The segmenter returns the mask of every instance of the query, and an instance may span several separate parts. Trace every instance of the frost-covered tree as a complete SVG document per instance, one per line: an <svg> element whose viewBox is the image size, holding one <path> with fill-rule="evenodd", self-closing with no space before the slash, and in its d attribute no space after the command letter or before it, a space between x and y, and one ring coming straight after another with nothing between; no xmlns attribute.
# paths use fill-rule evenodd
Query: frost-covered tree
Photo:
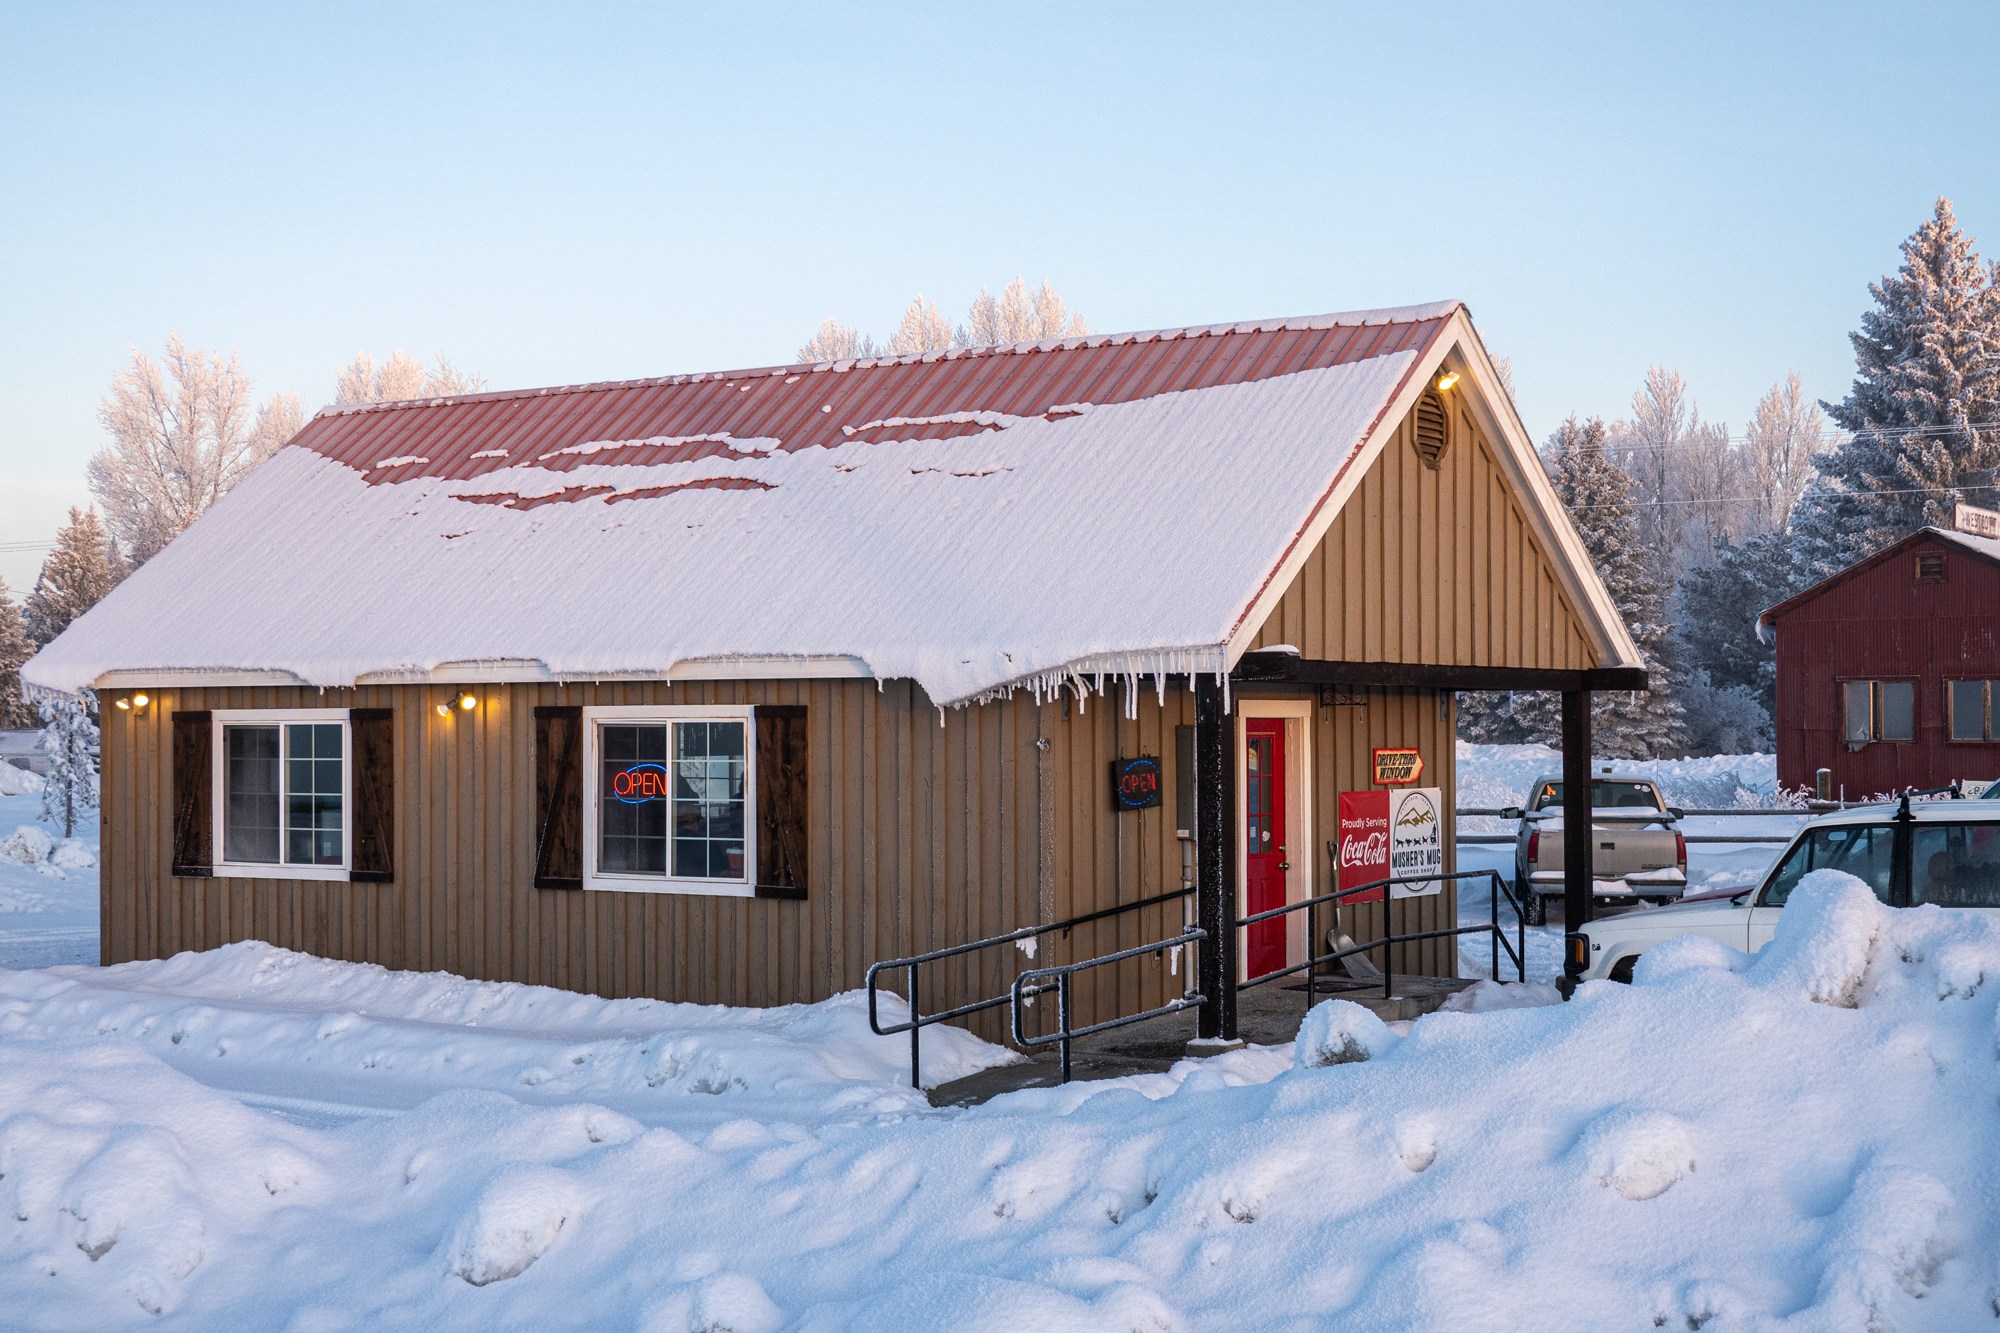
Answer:
<svg viewBox="0 0 2000 1333"><path fill-rule="evenodd" d="M1823 403L1834 422L1852 433L1818 462L1829 486L1804 515L1813 525L1811 535L1837 567L1872 552L1927 524L1947 523L1955 500L1990 506L1996 501L1995 469L2000 466L2000 270L1984 265L1957 223L1949 200L1939 198L1932 217L1900 245L1904 260L1897 273L1869 286L1874 303L1851 338L1857 361L1856 380L1840 404Z"/></svg>
<svg viewBox="0 0 2000 1333"><path fill-rule="evenodd" d="M823 321L817 333L798 350L797 358L800 363L819 363L877 356L878 349L872 338L859 333L856 329L830 317Z"/></svg>
<svg viewBox="0 0 2000 1333"><path fill-rule="evenodd" d="M1775 712L1775 656L1773 648L1758 638L1754 623L1761 612L1790 596L1807 582L1788 536L1782 533L1762 533L1739 544L1720 542L1711 561L1688 572L1680 583L1676 630L1682 659L1690 672L1702 672L1715 690L1744 689L1768 719Z"/></svg>
<svg viewBox="0 0 2000 1333"><path fill-rule="evenodd" d="M43 703L40 710L44 725L39 744L48 764L42 795L41 819L62 825L64 838L73 837L79 816L98 805L96 751L99 731L83 698L65 695Z"/></svg>
<svg viewBox="0 0 2000 1333"><path fill-rule="evenodd" d="M112 442L88 463L89 485L104 510L106 524L134 565L149 559L300 428L302 418L296 394L275 394L253 411L250 400L252 386L238 358L203 349L188 349L176 332L169 337L161 366L135 348L129 365L115 375L98 415Z"/></svg>
<svg viewBox="0 0 2000 1333"><path fill-rule="evenodd" d="M13 600L4 579L0 579L0 729L28 729L36 726L36 711L27 704L23 692L20 673L22 665L33 653L34 647L27 635L24 617L20 606Z"/></svg>
<svg viewBox="0 0 2000 1333"><path fill-rule="evenodd" d="M1672 573L1684 515L1676 501L1676 467L1692 434L1701 424L1682 375L1664 366L1650 366L1642 386L1632 395L1632 420L1613 423L1608 432L1609 455L1632 479L1637 538L1653 561L1656 576L1665 581Z"/></svg>
<svg viewBox="0 0 2000 1333"><path fill-rule="evenodd" d="M23 612L28 637L37 647L47 644L106 595L128 572L94 510L71 508L68 522L58 532L56 546L42 566L35 586L24 601Z"/></svg>
<svg viewBox="0 0 2000 1333"><path fill-rule="evenodd" d="M1553 435L1543 455L1544 465L1597 571L1648 666L1651 691L1607 691L1594 694L1592 713L1594 749L1599 756L1641 758L1681 753L1684 739L1683 709L1674 691L1677 656L1654 563L1642 542L1631 477L1606 454L1606 430L1601 420L1582 421L1571 415ZM1511 716L1525 739L1557 744L1560 736L1560 697L1550 692L1512 695Z"/></svg>
<svg viewBox="0 0 2000 1333"><path fill-rule="evenodd" d="M431 368L399 348L379 367L368 352L360 352L337 376L334 402L339 406L451 396L481 392L488 382L482 375L457 368L440 353Z"/></svg>
<svg viewBox="0 0 2000 1333"><path fill-rule="evenodd" d="M1749 533L1782 532L1788 527L1791 515L1814 474L1813 459L1824 443L1825 424L1817 405L1804 395L1800 376L1795 371L1760 398L1745 433L1743 479L1749 500L1748 525Z"/></svg>
<svg viewBox="0 0 2000 1333"><path fill-rule="evenodd" d="M905 310L897 330L888 343L887 350L890 355L915 355L947 350L954 345L954 329L935 303L927 300L920 292Z"/></svg>
<svg viewBox="0 0 2000 1333"><path fill-rule="evenodd" d="M1090 329L1081 315L1070 312L1061 297L1045 279L1032 295L1019 275L996 297L983 287L974 301L965 324L955 334L959 346L970 347L1086 336Z"/></svg>

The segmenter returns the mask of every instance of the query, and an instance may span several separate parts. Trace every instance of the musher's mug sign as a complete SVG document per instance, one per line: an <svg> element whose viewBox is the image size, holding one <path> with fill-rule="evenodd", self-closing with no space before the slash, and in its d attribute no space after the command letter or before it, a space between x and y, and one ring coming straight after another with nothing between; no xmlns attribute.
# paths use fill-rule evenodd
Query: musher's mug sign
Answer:
<svg viewBox="0 0 2000 1333"><path fill-rule="evenodd" d="M1373 881L1443 873L1444 863L1441 789L1409 788L1396 791L1343 792L1339 795L1338 852L1338 885L1343 889ZM1399 898L1439 894L1443 888L1441 880L1391 885L1392 896ZM1350 903L1381 901L1381 889L1343 900Z"/></svg>

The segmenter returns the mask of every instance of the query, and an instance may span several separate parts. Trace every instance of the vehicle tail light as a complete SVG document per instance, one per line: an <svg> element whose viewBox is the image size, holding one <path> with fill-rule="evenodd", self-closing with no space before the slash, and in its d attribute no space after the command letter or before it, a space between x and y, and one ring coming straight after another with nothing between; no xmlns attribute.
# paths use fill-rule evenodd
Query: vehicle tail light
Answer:
<svg viewBox="0 0 2000 1333"><path fill-rule="evenodd" d="M1677 830L1675 834L1676 861L1678 868L1685 872L1687 861L1687 847L1684 835Z"/></svg>
<svg viewBox="0 0 2000 1333"><path fill-rule="evenodd" d="M1539 860L1539 848L1540 834L1537 830L1531 832L1528 839L1526 853L1528 861L1533 864Z"/></svg>

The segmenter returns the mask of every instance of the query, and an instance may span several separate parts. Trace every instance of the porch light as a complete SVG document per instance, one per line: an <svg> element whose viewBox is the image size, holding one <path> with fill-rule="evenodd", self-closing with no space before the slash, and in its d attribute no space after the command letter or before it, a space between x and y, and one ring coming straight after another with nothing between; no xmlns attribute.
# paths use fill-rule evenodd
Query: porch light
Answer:
<svg viewBox="0 0 2000 1333"><path fill-rule="evenodd" d="M145 693L141 692L133 695L131 700L134 708L143 710L150 702L150 696Z"/></svg>
<svg viewBox="0 0 2000 1333"><path fill-rule="evenodd" d="M142 692L127 696L122 696L115 700L115 704L121 711L143 710L150 702L150 696Z"/></svg>
<svg viewBox="0 0 2000 1333"><path fill-rule="evenodd" d="M1450 390L1461 378L1458 372L1446 370L1439 374L1434 383L1434 387L1440 392Z"/></svg>
<svg viewBox="0 0 2000 1333"><path fill-rule="evenodd" d="M115 702L116 706L122 710L129 711L132 705L129 699L124 697L119 697Z"/></svg>
<svg viewBox="0 0 2000 1333"><path fill-rule="evenodd" d="M478 700L470 691L462 691L459 695L449 702L440 702L434 706L437 714L441 717L451 717L455 706L458 710L470 712L477 707Z"/></svg>

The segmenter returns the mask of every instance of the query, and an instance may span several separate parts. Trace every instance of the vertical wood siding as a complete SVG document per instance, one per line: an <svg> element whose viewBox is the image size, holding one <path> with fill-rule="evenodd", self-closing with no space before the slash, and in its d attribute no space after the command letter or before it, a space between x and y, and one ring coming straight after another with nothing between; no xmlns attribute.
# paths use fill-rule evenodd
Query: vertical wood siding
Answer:
<svg viewBox="0 0 2000 1333"><path fill-rule="evenodd" d="M1928 537L1871 566L1821 585L1823 591L1776 617L1778 781L1789 787L1810 786L1819 767L1832 769L1834 786L1851 800L1913 786L1926 790L1959 778L2000 779L2000 744L1951 742L1946 696L1947 680L2000 680L2000 568L1952 542ZM1872 743L1851 751L1844 742L1843 679L1907 680L1915 682L1916 740L1911 743ZM1945 581L1917 583L1914 562L1919 553L1944 556Z"/></svg>
<svg viewBox="0 0 2000 1333"><path fill-rule="evenodd" d="M1487 441L1460 399L1454 402L1453 438L1436 471L1424 466L1412 443L1413 423L1405 419L1256 635L1252 647L1292 644L1309 660L1576 669L1599 666L1587 635Z"/></svg>

